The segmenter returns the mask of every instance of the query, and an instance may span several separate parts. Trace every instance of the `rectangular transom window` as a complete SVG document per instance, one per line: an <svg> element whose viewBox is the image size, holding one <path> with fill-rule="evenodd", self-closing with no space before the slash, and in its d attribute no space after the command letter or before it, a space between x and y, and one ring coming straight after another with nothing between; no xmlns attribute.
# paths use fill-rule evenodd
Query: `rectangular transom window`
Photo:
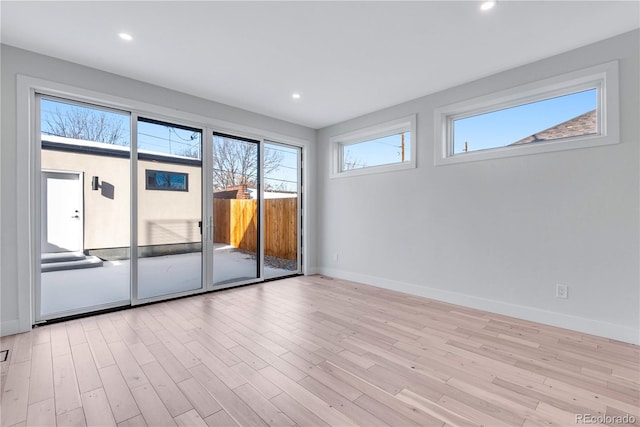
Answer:
<svg viewBox="0 0 640 427"><path fill-rule="evenodd" d="M438 109L436 113L436 164L445 164L587 147L618 143L617 72L617 63L614 62L515 88L489 96Z"/></svg>
<svg viewBox="0 0 640 427"><path fill-rule="evenodd" d="M369 127L345 134L335 136L331 138L333 155L332 170L332 176L349 176L411 168L415 168L415 115Z"/></svg>

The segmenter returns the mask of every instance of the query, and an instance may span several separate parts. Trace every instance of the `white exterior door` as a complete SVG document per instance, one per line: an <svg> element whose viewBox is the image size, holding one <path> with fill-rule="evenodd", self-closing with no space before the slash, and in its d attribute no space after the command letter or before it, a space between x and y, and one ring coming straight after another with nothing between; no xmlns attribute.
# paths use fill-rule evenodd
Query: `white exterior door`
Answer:
<svg viewBox="0 0 640 427"><path fill-rule="evenodd" d="M41 231L42 253L83 251L83 205L82 172L64 172L42 171L42 187L41 191L42 199L42 212Z"/></svg>

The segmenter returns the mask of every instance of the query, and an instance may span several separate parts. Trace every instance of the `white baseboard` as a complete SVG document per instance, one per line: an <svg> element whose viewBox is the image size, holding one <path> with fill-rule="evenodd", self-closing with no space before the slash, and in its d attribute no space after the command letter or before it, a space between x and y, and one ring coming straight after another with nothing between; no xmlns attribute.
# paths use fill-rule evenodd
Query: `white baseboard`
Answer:
<svg viewBox="0 0 640 427"><path fill-rule="evenodd" d="M317 268L320 274L340 279L347 280L445 302L544 324L634 344L640 344L640 330L616 324L525 306L507 303L475 296L423 286L336 269L324 267Z"/></svg>

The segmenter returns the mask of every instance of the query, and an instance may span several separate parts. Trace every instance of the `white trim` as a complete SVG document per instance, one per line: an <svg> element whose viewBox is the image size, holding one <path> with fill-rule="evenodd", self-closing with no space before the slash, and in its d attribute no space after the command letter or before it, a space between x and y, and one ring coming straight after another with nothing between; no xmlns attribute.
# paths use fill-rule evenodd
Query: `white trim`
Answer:
<svg viewBox="0 0 640 427"><path fill-rule="evenodd" d="M18 305L18 332L29 331L34 321L35 309L31 306L37 302L32 296L35 291L34 287L39 275L35 270L39 267L35 261L40 256L34 252L39 250L33 243L33 233L40 233L39 226L33 214L35 194L38 179L34 179L33 172L37 166L36 161L37 151L32 154L34 144L32 137L38 130L31 127L38 121L32 118L36 112L35 105L35 90L23 76L17 75L17 86L17 165L17 194L16 211L24 213L18 216L17 227L17 261Z"/></svg>
<svg viewBox="0 0 640 427"><path fill-rule="evenodd" d="M640 330L625 326L547 310L503 302L465 294L372 276L331 268L322 267L318 269L318 274L361 283L377 287L458 305L486 311L525 320L585 333L635 344L640 344Z"/></svg>
<svg viewBox="0 0 640 427"><path fill-rule="evenodd" d="M512 88L495 93L437 108L434 113L435 142L434 147L434 162L436 166L484 160L592 147L619 143L619 100L618 61L612 61L607 63ZM453 154L452 127L453 120L498 110L580 91L588 88L598 88L598 134L553 140L541 142L474 151L466 153Z"/></svg>
<svg viewBox="0 0 640 427"><path fill-rule="evenodd" d="M393 120L331 137L330 142L331 147L330 178L334 178L363 175L401 170L412 169L416 167L417 138L416 123L416 113L409 116ZM408 131L411 133L410 149L409 152L410 157L408 161L390 163L382 165L372 166L349 170L342 170L342 149L344 146L356 144L379 138L393 135Z"/></svg>

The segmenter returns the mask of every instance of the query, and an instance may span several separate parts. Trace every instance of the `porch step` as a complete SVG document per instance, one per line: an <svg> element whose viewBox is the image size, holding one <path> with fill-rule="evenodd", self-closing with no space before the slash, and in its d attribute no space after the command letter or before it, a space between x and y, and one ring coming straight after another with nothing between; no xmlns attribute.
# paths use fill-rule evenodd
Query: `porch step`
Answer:
<svg viewBox="0 0 640 427"><path fill-rule="evenodd" d="M81 252L59 252L57 253L45 253L41 254L41 262L42 264L62 262L75 261L80 261L85 259L87 257Z"/></svg>
<svg viewBox="0 0 640 427"><path fill-rule="evenodd" d="M90 268L103 267L103 261L99 258L95 256L84 256L83 254L81 259L74 258L74 260L58 261L44 261L41 265L41 271L46 272L66 270L83 269Z"/></svg>

